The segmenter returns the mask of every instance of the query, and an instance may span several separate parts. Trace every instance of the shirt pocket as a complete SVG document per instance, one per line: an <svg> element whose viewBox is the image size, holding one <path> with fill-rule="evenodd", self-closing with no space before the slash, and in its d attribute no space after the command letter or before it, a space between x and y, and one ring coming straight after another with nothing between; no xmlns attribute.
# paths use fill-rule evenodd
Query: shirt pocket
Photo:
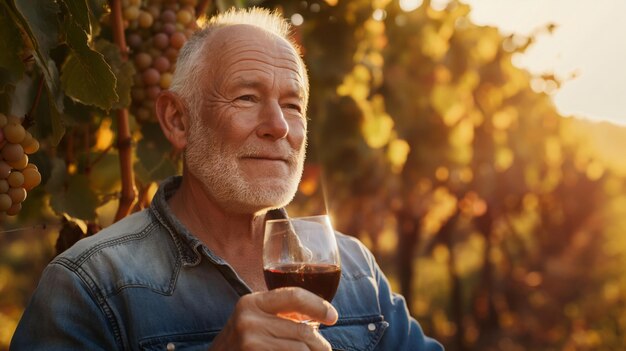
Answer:
<svg viewBox="0 0 626 351"><path fill-rule="evenodd" d="M367 351L374 350L378 344L389 324L384 320L382 315L374 315L376 316L341 319L334 325L329 327L322 327L319 332L328 340L331 345L333 350L340 351Z"/></svg>
<svg viewBox="0 0 626 351"><path fill-rule="evenodd" d="M206 351L210 346L214 339L220 331L211 331L209 332L191 333L167 335L142 339L139 343L139 349L146 351L168 351L185 350L194 351L199 350Z"/></svg>

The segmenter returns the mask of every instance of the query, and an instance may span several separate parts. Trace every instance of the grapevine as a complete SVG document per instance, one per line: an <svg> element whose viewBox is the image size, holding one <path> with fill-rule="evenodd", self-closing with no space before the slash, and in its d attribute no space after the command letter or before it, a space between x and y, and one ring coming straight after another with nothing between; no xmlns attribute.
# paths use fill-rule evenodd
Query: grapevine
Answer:
<svg viewBox="0 0 626 351"><path fill-rule="evenodd" d="M197 29L196 20L196 10L197 0L185 0L181 1L165 0L149 0L145 2L138 0L128 0L122 2L124 19L127 23L126 32L126 40L130 50L130 58L134 64L137 72L134 78L134 84L131 92L132 98L131 112L139 122L155 121L154 112L155 100L161 91L170 87L178 53L187 40Z"/></svg>
<svg viewBox="0 0 626 351"><path fill-rule="evenodd" d="M39 147L39 142L23 127L21 119L16 116L0 113L0 216L8 215L13 216L18 214L21 210L23 201L27 198L27 193L41 183L41 176L36 165L29 163L29 155L38 151Z"/></svg>

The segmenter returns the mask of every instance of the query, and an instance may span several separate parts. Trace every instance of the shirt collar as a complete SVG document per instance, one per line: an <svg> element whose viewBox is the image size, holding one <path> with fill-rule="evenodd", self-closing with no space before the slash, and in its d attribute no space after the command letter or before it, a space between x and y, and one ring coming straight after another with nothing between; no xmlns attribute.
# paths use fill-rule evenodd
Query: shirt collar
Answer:
<svg viewBox="0 0 626 351"><path fill-rule="evenodd" d="M175 244L182 262L183 266L194 266L200 263L202 256L201 251L203 251L210 260L217 264L227 264L222 258L216 255L207 247L192 233L186 228L174 214L169 205L168 200L178 189L182 182L182 176L174 176L167 179L160 184L159 188L152 201L150 209L153 214L157 219L167 230L171 236ZM287 218L288 216L284 208L268 211L265 217L266 220L273 219Z"/></svg>

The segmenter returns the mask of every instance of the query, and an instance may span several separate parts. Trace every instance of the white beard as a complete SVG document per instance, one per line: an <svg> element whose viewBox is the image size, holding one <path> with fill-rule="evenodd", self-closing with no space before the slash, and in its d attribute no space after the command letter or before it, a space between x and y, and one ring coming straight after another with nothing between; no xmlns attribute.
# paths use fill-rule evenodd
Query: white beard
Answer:
<svg viewBox="0 0 626 351"><path fill-rule="evenodd" d="M192 116L189 137L184 157L187 170L200 180L207 194L222 208L227 211L237 213L256 213L285 206L295 197L302 174L305 155L305 141L300 150L293 149L285 139L277 141L276 147L280 149L282 155L288 155L288 177L267 177L252 179L239 168L238 159L243 156L258 155L261 149L253 145L243 145L235 149L229 145L221 147L219 134L201 123L199 116Z"/></svg>

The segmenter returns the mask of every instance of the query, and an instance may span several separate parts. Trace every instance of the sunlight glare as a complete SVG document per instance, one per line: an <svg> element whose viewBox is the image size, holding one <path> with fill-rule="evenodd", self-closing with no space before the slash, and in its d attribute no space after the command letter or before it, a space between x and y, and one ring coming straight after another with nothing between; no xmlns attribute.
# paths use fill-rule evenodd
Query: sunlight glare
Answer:
<svg viewBox="0 0 626 351"><path fill-rule="evenodd" d="M304 20L303 16L298 13L296 13L291 16L291 21L294 26L299 26L303 24Z"/></svg>
<svg viewBox="0 0 626 351"><path fill-rule="evenodd" d="M386 15L386 12L382 9L375 9L372 14L372 18L377 21L381 21L385 19Z"/></svg>
<svg viewBox="0 0 626 351"><path fill-rule="evenodd" d="M409 12L414 10L421 6L423 2L422 0L399 0L399 5L402 10L406 12Z"/></svg>
<svg viewBox="0 0 626 351"><path fill-rule="evenodd" d="M450 0L431 0L430 6L433 10L437 11L441 11L445 10L450 2Z"/></svg>
<svg viewBox="0 0 626 351"><path fill-rule="evenodd" d="M623 103L626 99L626 72L623 68L623 62L626 62L626 46L618 43L626 43L626 22L622 21L620 16L626 12L626 0L604 0L601 5L591 0L586 0L573 2L568 0L527 0L523 1L509 0L461 0L471 6L470 20L475 24L497 26L504 36L513 35L512 43L508 43L506 48L510 50L525 44L528 37L535 35L534 42L525 52L515 54L513 61L515 66L529 71L532 75L553 74L558 77L565 77L559 89L551 82L541 90L551 95L559 113L599 121L603 120L626 126L626 116ZM546 27L551 22L558 27L551 33L539 29Z"/></svg>

